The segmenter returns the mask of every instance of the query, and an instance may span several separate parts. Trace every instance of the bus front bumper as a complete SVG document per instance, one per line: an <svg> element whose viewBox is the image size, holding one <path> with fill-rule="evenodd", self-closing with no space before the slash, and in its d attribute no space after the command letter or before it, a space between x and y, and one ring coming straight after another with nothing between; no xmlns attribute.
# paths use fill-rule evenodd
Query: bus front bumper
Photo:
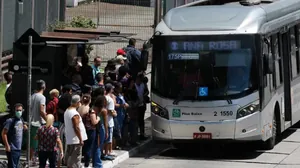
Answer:
<svg viewBox="0 0 300 168"><path fill-rule="evenodd" d="M154 114L151 115L152 125L152 135L154 140L163 141L186 140L194 140L194 134L204 133L207 134L211 134L211 139L218 140L228 140L249 141L262 140L262 135L259 120L260 122L260 113L258 112L245 117L236 120L214 121L207 121L203 122L197 121L184 121L168 120L160 117ZM200 127L202 127L202 131L200 131ZM203 132L203 127L205 129Z"/></svg>

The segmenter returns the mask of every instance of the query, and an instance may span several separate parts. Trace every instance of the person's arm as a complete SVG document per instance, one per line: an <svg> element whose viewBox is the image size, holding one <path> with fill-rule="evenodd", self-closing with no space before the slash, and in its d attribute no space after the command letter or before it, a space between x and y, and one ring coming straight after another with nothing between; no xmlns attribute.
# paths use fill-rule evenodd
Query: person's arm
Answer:
<svg viewBox="0 0 300 168"><path fill-rule="evenodd" d="M93 125L97 125L100 120L100 119L97 118L95 112L92 112L90 115L91 122Z"/></svg>
<svg viewBox="0 0 300 168"><path fill-rule="evenodd" d="M47 113L45 111L46 98L44 97L43 97L40 102L40 114L42 118L46 121L46 117Z"/></svg>
<svg viewBox="0 0 300 168"><path fill-rule="evenodd" d="M5 148L5 150L8 152L10 152L11 148L10 150L10 145L9 145L7 136L8 132L9 129L12 123L12 121L6 121L6 123L2 131L2 132L1 136L2 134L2 138Z"/></svg>
<svg viewBox="0 0 300 168"><path fill-rule="evenodd" d="M79 124L80 120L79 115L74 115L76 116L72 117L73 128L76 135L79 139L81 146L83 143L83 142L80 130Z"/></svg>
<svg viewBox="0 0 300 168"><path fill-rule="evenodd" d="M58 145L60 152L61 158L64 156L63 151L62 143L60 137L60 135L58 129L55 130L57 136L56 141Z"/></svg>
<svg viewBox="0 0 300 168"><path fill-rule="evenodd" d="M105 108L103 111L102 109L102 113L101 111L103 117L105 130L106 134L106 138L107 140L108 130L108 120L107 116L108 118L107 114L107 110Z"/></svg>

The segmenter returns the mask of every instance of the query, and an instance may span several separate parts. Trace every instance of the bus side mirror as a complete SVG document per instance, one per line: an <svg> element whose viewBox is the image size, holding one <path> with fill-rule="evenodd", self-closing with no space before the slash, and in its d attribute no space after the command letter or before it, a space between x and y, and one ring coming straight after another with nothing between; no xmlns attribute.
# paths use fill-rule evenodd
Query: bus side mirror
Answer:
<svg viewBox="0 0 300 168"><path fill-rule="evenodd" d="M264 73L267 74L272 74L274 70L274 67L272 54L268 54L270 53L266 54L263 54L264 66Z"/></svg>

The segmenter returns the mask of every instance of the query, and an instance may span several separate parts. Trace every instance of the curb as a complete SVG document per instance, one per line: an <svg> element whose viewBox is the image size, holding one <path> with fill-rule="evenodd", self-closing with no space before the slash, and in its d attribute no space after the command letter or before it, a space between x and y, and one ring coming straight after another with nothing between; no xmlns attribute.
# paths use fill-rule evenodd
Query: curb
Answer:
<svg viewBox="0 0 300 168"><path fill-rule="evenodd" d="M103 165L103 168L112 168L117 165L123 162L128 159L132 156L135 155L145 148L152 140L152 139L150 136L149 139L143 142L138 146L131 149L118 156L112 161L108 162Z"/></svg>

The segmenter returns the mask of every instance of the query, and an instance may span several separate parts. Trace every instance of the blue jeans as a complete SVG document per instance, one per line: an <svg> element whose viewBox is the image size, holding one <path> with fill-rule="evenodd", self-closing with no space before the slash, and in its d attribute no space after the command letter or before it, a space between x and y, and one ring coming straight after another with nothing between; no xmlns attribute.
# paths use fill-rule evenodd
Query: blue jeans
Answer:
<svg viewBox="0 0 300 168"><path fill-rule="evenodd" d="M11 150L10 152L6 152L7 157L8 161L8 168L18 168L19 160L20 160L21 152L20 150Z"/></svg>
<svg viewBox="0 0 300 168"><path fill-rule="evenodd" d="M102 145L103 147L105 136L105 131L104 126L105 125L101 124L98 131L97 131L96 135L97 135L95 139L94 138L93 149L93 167L96 168L103 168L101 157ZM100 139L100 147L98 144L98 136Z"/></svg>
<svg viewBox="0 0 300 168"><path fill-rule="evenodd" d="M96 131L95 129L93 130L87 130L87 135L88 139L84 142L83 150L84 162L84 166L87 167L89 166L89 163L91 158L93 146L94 141L95 143L96 135Z"/></svg>

